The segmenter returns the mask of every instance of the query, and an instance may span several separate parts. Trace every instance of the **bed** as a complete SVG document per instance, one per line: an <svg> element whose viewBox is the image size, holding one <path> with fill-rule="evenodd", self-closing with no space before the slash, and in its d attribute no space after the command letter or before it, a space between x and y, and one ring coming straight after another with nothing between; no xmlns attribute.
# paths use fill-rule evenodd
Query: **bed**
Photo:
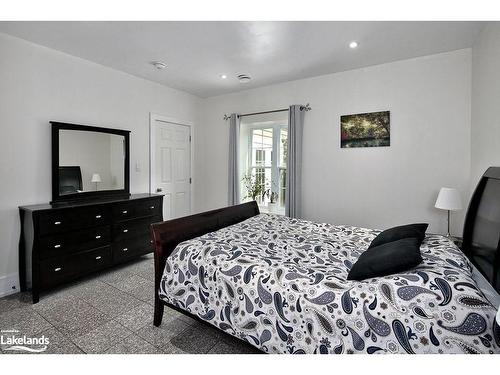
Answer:
<svg viewBox="0 0 500 375"><path fill-rule="evenodd" d="M267 353L369 353L500 353L500 327L494 322L498 307L486 298L473 277L474 258L470 251L474 238L464 244L465 254L448 239L439 235L427 235L421 246L423 262L415 268L402 273L361 281L346 281L349 270L361 253L366 250L378 231L356 227L318 223L275 215L260 214L256 202L252 202L153 225L152 230L155 247L155 325L160 325L164 305L169 306L243 340ZM487 274L480 270L490 283L494 273ZM467 217L474 207L474 197Z"/></svg>

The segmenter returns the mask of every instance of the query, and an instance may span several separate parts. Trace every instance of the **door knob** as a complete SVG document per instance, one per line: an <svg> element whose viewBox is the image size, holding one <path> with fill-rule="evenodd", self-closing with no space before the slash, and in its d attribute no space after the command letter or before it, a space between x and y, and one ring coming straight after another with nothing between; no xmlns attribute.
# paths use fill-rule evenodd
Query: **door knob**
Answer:
<svg viewBox="0 0 500 375"><path fill-rule="evenodd" d="M158 193L163 191L163 189L161 188L157 188L156 191Z"/></svg>

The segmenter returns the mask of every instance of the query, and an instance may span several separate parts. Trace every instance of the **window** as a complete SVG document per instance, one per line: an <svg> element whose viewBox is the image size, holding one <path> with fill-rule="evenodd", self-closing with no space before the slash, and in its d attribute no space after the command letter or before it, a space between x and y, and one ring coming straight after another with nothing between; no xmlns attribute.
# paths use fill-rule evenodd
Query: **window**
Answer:
<svg viewBox="0 0 500 375"><path fill-rule="evenodd" d="M280 158L279 169L279 197L280 205L284 207L285 205L286 181L287 166L288 148L288 128L280 128L280 135L279 144L280 150L279 154Z"/></svg>
<svg viewBox="0 0 500 375"><path fill-rule="evenodd" d="M264 192L269 186L270 181L272 181L272 171L273 137L273 128L268 128L266 129L253 129L251 133L251 162L249 168L250 175L255 179L256 184L260 186L260 191ZM261 193L257 200L260 203L264 203Z"/></svg>
<svg viewBox="0 0 500 375"><path fill-rule="evenodd" d="M242 123L242 140L240 144L242 167L242 172L244 176L249 177L254 189L259 192L256 199L262 211L271 211L270 200L272 192L274 200L278 207L273 206L274 213L284 213L286 186L287 153L288 147L287 120L286 117L279 121L272 121L252 122ZM248 197L244 200L249 200L249 192L245 184L242 184L242 197ZM265 191L269 192L264 195Z"/></svg>

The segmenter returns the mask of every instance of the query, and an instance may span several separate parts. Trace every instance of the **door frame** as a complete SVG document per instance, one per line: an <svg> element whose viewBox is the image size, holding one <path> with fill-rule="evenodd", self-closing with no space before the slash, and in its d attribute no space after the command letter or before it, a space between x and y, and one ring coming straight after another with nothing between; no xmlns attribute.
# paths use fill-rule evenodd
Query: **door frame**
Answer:
<svg viewBox="0 0 500 375"><path fill-rule="evenodd" d="M193 145L194 135L194 123L162 115L150 111L149 121L150 125L149 140L149 192L152 194L158 194L154 191L154 182L153 166L155 162L154 147L157 133L155 125L157 121L181 125L189 127L191 140L190 141L190 175L191 181L189 190L190 194L190 199L189 214L193 213L194 199L193 191L194 171L194 149Z"/></svg>

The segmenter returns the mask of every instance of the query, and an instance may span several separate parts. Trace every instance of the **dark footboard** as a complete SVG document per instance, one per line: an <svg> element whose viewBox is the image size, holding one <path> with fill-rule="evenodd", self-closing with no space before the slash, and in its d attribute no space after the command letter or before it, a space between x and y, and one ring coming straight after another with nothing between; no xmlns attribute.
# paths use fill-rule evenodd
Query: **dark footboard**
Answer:
<svg viewBox="0 0 500 375"><path fill-rule="evenodd" d="M165 266L166 260L179 243L240 222L257 215L260 213L256 201L205 212L159 223L152 224L151 231L154 247L155 287L154 326L160 326L163 314L164 304L160 299L158 294L161 280Z"/></svg>

